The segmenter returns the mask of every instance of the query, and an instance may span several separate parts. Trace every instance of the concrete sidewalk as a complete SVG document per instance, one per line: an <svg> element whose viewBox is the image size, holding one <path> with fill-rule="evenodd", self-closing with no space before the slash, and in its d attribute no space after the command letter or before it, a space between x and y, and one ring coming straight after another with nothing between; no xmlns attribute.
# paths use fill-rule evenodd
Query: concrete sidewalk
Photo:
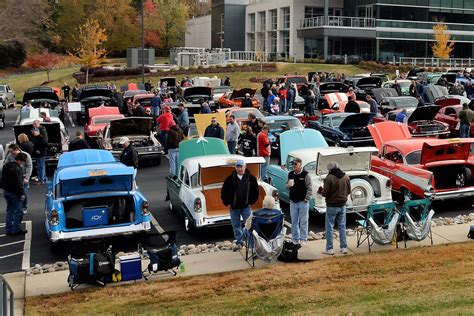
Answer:
<svg viewBox="0 0 474 316"><path fill-rule="evenodd" d="M15 315L23 315L24 297L62 293L70 291L67 282L68 270L56 272L26 276L25 272L10 273L4 276L12 287L15 293ZM252 268L250 264L244 260L245 252L222 251L224 252L205 253L180 257L185 265L185 272L178 272L178 277L184 277L225 272L248 269ZM462 242L468 242L467 234L469 230L470 223L445 226L437 226L432 228L433 236L433 244L437 245ZM316 260L330 257L321 253L325 248L326 240L317 240L309 242L299 250L299 258L303 260ZM357 235L347 236L349 255L369 252L367 241L357 248ZM407 248L432 245L428 238L421 242L407 241ZM391 245L381 246L375 244L371 247L372 251L395 250L397 245ZM170 274L153 275L149 281L173 278ZM132 281L108 284L107 286L119 286L124 283L147 282L143 279L139 281ZM334 243L336 256L342 255L339 251L337 237ZM256 259L256 267L262 267L268 264ZM80 285L78 290L94 287L89 285ZM147 266L148 261L142 260L143 269ZM405 249L402 241L399 245L400 251ZM273 262L269 264L282 264L278 262Z"/></svg>

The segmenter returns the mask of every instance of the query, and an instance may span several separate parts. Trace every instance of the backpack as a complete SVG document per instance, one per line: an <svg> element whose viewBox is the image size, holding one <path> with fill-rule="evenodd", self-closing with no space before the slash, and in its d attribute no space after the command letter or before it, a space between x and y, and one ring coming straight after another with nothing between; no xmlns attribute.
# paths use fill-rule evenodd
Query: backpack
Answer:
<svg viewBox="0 0 474 316"><path fill-rule="evenodd" d="M294 244L293 242L285 240L283 244L283 249L281 253L278 257L277 259L280 261L285 262L295 262L299 261L298 258L298 251L301 247L302 246L298 244Z"/></svg>

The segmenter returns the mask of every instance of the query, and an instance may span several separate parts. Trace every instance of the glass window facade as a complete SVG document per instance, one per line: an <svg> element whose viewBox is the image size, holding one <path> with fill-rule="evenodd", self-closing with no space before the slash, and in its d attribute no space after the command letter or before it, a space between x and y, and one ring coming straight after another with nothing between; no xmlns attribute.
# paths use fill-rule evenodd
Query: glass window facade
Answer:
<svg viewBox="0 0 474 316"><path fill-rule="evenodd" d="M282 37L282 44L283 49L282 52L288 55L290 51L290 36L289 31L285 31L281 33Z"/></svg>
<svg viewBox="0 0 474 316"><path fill-rule="evenodd" d="M256 22L255 18L255 14L251 14L249 15L250 25L250 30L251 32L255 32L256 28L255 23Z"/></svg>
<svg viewBox="0 0 474 316"><path fill-rule="evenodd" d="M288 7L282 9L283 23L282 27L284 28L282 29L289 29L290 27L290 8Z"/></svg>
<svg viewBox="0 0 474 316"><path fill-rule="evenodd" d="M276 30L278 26L277 17L277 10L275 9L270 11L270 22L271 30Z"/></svg>
<svg viewBox="0 0 474 316"><path fill-rule="evenodd" d="M259 30L261 31L265 31L266 29L266 13L264 10L263 12L259 12L260 22L260 26Z"/></svg>

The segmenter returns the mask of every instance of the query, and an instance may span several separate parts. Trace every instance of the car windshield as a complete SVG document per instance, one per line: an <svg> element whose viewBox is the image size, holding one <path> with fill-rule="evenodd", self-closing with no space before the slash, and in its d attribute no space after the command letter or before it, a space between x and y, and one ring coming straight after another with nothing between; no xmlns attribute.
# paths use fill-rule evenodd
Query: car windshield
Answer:
<svg viewBox="0 0 474 316"><path fill-rule="evenodd" d="M420 163L421 159L421 150L417 151L416 151L409 153L406 157L406 161L408 165L416 165Z"/></svg>
<svg viewBox="0 0 474 316"><path fill-rule="evenodd" d="M93 120L95 125L102 124L109 124L111 120L115 119L119 119L123 117L121 116L112 116L110 117L94 118Z"/></svg>
<svg viewBox="0 0 474 316"><path fill-rule="evenodd" d="M332 116L331 119L333 127L335 127L336 128L340 126L342 122L347 116Z"/></svg>
<svg viewBox="0 0 474 316"><path fill-rule="evenodd" d="M418 102L416 98L398 98L392 100L392 104L398 108L410 108L417 107Z"/></svg>
<svg viewBox="0 0 474 316"><path fill-rule="evenodd" d="M6 90L4 86L0 86L0 93L2 93L6 92Z"/></svg>
<svg viewBox="0 0 474 316"><path fill-rule="evenodd" d="M302 125L298 119L289 119L287 120L267 120L266 122L268 125L270 130L279 130L283 129L281 127L282 124L287 123L289 128L295 128L302 127Z"/></svg>

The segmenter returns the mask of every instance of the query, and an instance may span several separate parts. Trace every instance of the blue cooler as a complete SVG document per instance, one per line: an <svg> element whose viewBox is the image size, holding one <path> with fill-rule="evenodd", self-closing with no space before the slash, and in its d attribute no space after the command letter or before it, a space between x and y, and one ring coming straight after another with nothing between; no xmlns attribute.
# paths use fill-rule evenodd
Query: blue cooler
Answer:
<svg viewBox="0 0 474 316"><path fill-rule="evenodd" d="M130 255L120 256L119 258L122 281L135 280L141 279L142 275L141 258L139 254L132 254Z"/></svg>
<svg viewBox="0 0 474 316"><path fill-rule="evenodd" d="M108 223L108 210L107 206L99 206L97 207L84 207L82 210L83 221L83 225L86 227L97 226L107 225Z"/></svg>

